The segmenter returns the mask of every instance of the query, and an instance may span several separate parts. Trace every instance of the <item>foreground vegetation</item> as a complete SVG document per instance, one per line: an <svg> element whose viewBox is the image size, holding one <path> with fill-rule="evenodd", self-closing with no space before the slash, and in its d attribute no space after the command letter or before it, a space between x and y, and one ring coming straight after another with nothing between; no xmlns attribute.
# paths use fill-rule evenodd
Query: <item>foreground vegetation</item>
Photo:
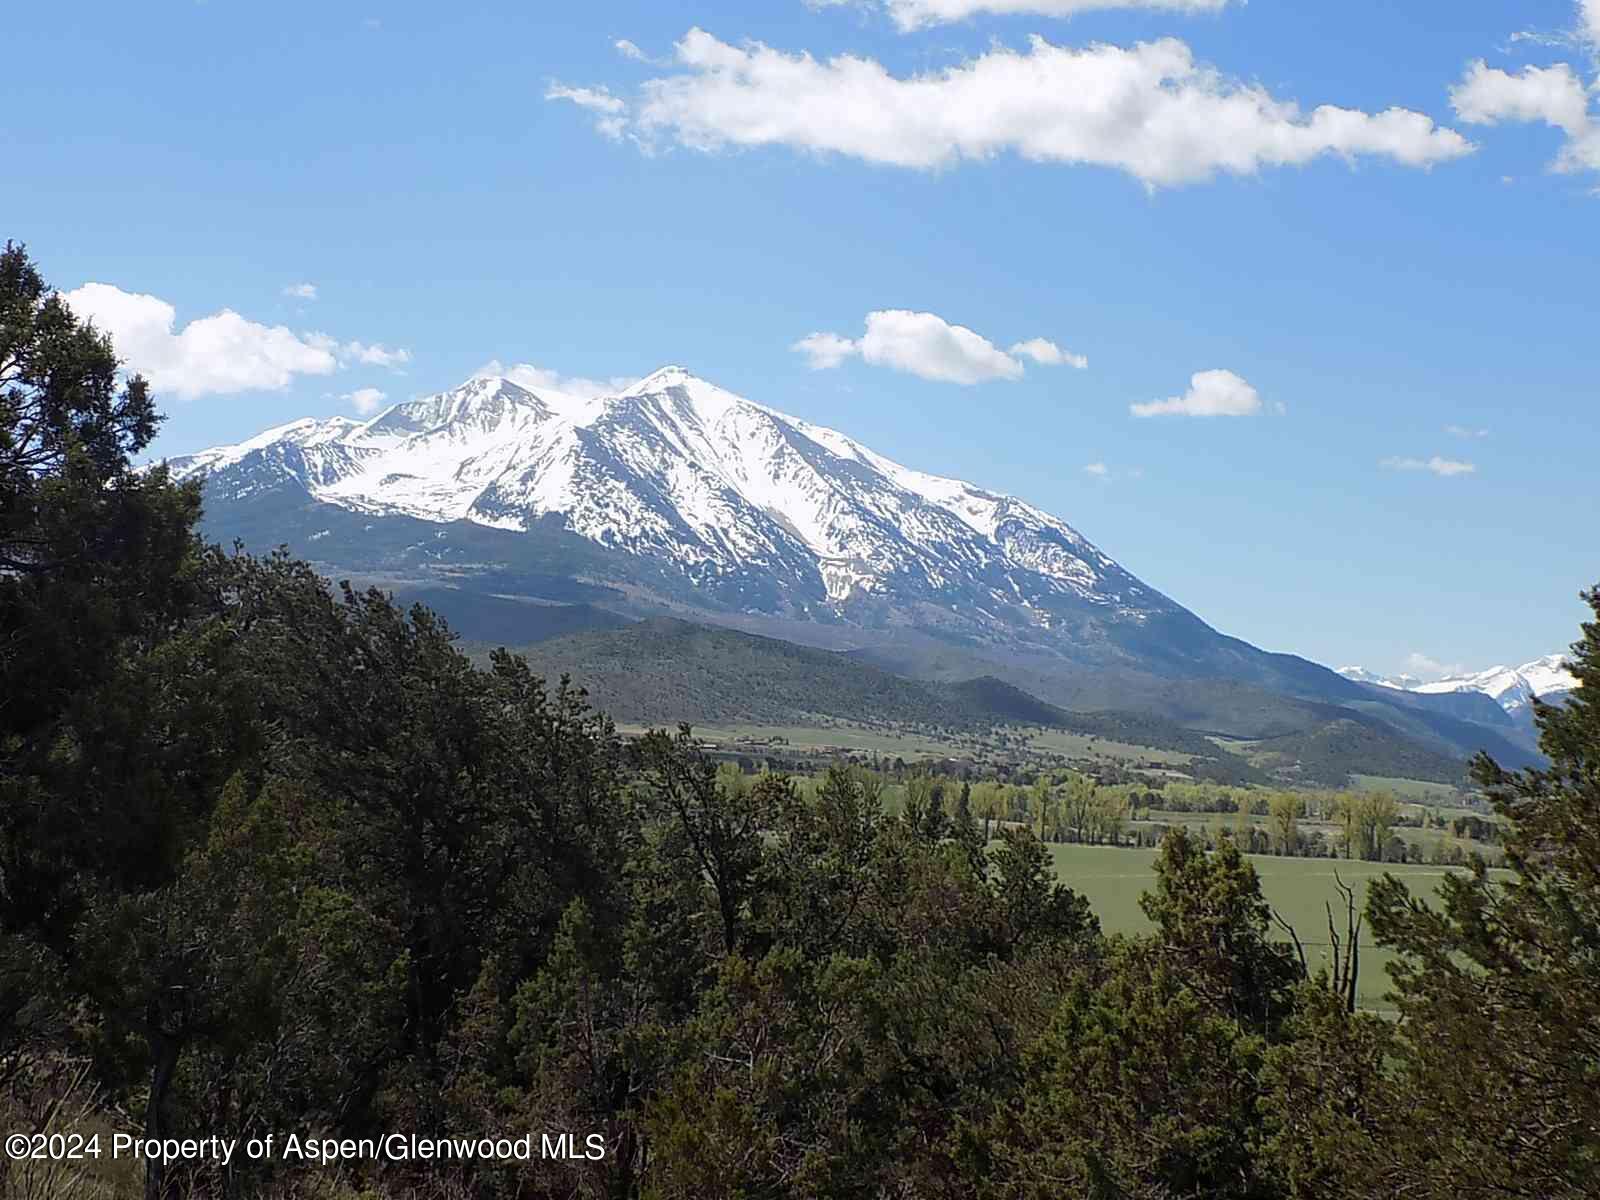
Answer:
<svg viewBox="0 0 1600 1200"><path fill-rule="evenodd" d="M1573 663L1584 686L1570 708L1539 713L1552 769L1509 777L1480 762L1513 874L1450 873L1431 907L1391 876L1373 883L1364 921L1391 955L1395 1020L1357 1011L1353 916L1334 926L1346 949L1322 969L1273 922L1256 872L1233 838L1167 829L1140 907L1150 931L1108 936L1028 823L1001 822L991 848L969 796L936 806L924 781L887 811L879 779L840 765L811 787L783 774L719 770L685 731L627 741L565 685L551 690L515 655L475 667L427 608L401 612L380 592L332 594L303 563L225 553L194 538L199 493L129 467L158 420L142 381L118 381L111 347L50 298L20 250L6 250L0 275L0 1115L11 1130L128 1130L171 1137L571 1134L601 1138L599 1159L433 1164L360 1160L325 1167L278 1157L178 1165L0 1163L4 1195L387 1196L682 1198L1433 1197L1588 1197L1600 1163L1600 703L1600 590Z"/></svg>

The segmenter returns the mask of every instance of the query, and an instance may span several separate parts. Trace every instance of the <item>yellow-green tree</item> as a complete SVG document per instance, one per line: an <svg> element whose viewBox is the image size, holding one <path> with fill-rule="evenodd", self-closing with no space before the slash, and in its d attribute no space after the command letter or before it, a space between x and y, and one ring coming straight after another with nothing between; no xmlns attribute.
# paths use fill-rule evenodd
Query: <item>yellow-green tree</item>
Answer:
<svg viewBox="0 0 1600 1200"><path fill-rule="evenodd" d="M1303 812L1304 806L1300 796L1292 792L1279 792L1273 796L1269 804L1269 820L1275 848L1279 854L1291 855L1296 853L1298 842L1298 821Z"/></svg>

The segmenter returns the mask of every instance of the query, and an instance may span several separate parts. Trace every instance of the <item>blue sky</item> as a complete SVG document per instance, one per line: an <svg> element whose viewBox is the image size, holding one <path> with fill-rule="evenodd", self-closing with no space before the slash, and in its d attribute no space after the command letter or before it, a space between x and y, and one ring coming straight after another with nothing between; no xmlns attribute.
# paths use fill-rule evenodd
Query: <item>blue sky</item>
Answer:
<svg viewBox="0 0 1600 1200"><path fill-rule="evenodd" d="M762 403L841 429L902 462L1016 493L1066 518L1130 569L1227 632L1326 662L1398 671L1420 660L1477 668L1565 648L1583 612L1575 593L1600 578L1594 480L1600 453L1596 280L1600 271L1600 101L1594 95L1600 0L1406 5L1265 0L894 0L462 5L211 0L201 3L33 5L10 14L0 234L24 241L54 284L78 295L160 385L170 417L157 449L167 455L241 438L280 421L441 390L493 360L603 382L675 362ZM1038 337L1088 365L1045 365L1013 347ZM839 335L831 370L793 346L816 332ZM982 339L950 342L942 322Z"/></svg>

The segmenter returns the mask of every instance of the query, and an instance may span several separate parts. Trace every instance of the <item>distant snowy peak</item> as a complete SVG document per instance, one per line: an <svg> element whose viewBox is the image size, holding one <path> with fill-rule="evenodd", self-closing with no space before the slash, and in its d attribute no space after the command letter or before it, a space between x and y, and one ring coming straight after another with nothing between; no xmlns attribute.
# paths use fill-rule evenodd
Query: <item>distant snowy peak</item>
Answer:
<svg viewBox="0 0 1600 1200"><path fill-rule="evenodd" d="M1350 680L1388 688L1427 694L1448 694L1466 692L1479 692L1491 697L1507 711L1514 714L1528 707L1535 698L1558 697L1577 689L1578 681L1565 666L1565 655L1553 654L1515 668L1499 666L1478 673L1425 682L1410 676L1382 677L1358 667L1345 667L1338 672Z"/></svg>
<svg viewBox="0 0 1600 1200"><path fill-rule="evenodd" d="M1420 679L1406 674L1390 677L1386 677L1357 666L1340 667L1337 673L1354 682L1363 683L1395 690L1412 690L1422 683Z"/></svg>
<svg viewBox="0 0 1600 1200"><path fill-rule="evenodd" d="M1414 690L1431 693L1447 693L1465 691L1480 691L1492 697L1510 713L1529 706L1534 698L1542 699L1571 692L1577 688L1579 682L1564 665L1565 656L1555 653L1515 668L1497 667L1472 675L1447 679L1424 685Z"/></svg>
<svg viewBox="0 0 1600 1200"><path fill-rule="evenodd" d="M759 577L774 607L800 611L876 596L970 611L1047 628L1063 601L1142 618L1177 606L1134 578L1067 524L1019 499L899 465L844 435L750 401L671 365L614 395L584 399L483 376L438 395L392 406L363 423L344 418L296 421L233 446L211 449L170 463L178 477L205 473L208 491L235 500L287 484L299 485L318 500L361 512L525 530L554 515L572 532L608 548L668 561L696 582Z"/></svg>
<svg viewBox="0 0 1600 1200"><path fill-rule="evenodd" d="M1518 668L1518 672L1526 679L1536 695L1541 697L1558 692L1570 692L1578 688L1578 681L1567 666L1567 655L1554 654L1533 661Z"/></svg>

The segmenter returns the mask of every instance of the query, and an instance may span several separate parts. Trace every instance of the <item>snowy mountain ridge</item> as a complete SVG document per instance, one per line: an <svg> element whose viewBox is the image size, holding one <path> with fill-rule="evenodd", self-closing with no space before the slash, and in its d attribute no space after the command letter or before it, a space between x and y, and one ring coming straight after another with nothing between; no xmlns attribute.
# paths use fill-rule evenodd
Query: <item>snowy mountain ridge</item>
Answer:
<svg viewBox="0 0 1600 1200"><path fill-rule="evenodd" d="M1061 605L1099 609L1136 622L1149 613L1182 611L1126 572L1067 524L1019 499L901 466L844 435L756 404L676 367L665 367L618 394L587 399L522 387L502 377L479 377L438 395L393 406L362 422L343 417L295 420L235 445L206 450L169 463L176 478L205 474L209 498L241 502L264 490L301 486L311 499L358 512L526 531L549 519L599 546L666 561L701 585L745 577L766 580L767 607L805 615L879 598L973 608L980 618L1049 630Z"/></svg>
<svg viewBox="0 0 1600 1200"><path fill-rule="evenodd" d="M1552 653L1517 667L1495 666L1484 671L1425 682L1412 676L1382 677L1358 667L1343 667L1338 673L1351 680L1387 688L1425 694L1447 694L1465 692L1480 692L1491 697L1509 713L1516 715L1528 709L1535 698L1557 697L1575 690L1579 682L1565 666L1565 655Z"/></svg>

